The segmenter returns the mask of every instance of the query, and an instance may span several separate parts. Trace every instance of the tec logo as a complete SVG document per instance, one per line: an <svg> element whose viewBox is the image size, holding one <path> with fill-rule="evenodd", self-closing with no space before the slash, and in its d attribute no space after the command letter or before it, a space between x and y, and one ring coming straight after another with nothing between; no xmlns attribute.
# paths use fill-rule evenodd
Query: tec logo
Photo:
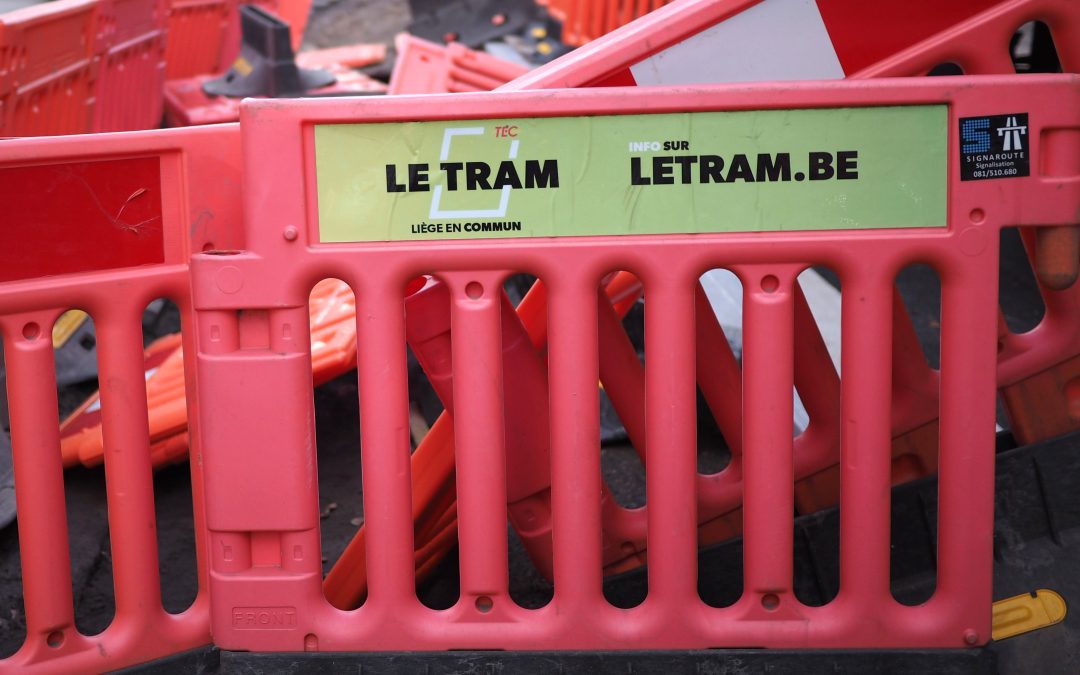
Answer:
<svg viewBox="0 0 1080 675"><path fill-rule="evenodd" d="M1013 113L1009 114L960 118L960 163L962 180L981 180L985 179L1023 177L1029 175L1029 154L1028 113Z"/></svg>

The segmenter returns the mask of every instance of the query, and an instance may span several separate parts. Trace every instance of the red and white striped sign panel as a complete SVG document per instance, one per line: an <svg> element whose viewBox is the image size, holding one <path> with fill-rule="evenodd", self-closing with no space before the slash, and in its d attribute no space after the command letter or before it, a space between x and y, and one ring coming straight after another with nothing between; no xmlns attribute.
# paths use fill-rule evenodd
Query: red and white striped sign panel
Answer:
<svg viewBox="0 0 1080 675"><path fill-rule="evenodd" d="M1016 4L991 0L912 0L884 3L855 0L678 0L515 81L502 89L525 89L617 85L665 85L830 79L845 78L998 5ZM1008 43L998 47L1007 51Z"/></svg>

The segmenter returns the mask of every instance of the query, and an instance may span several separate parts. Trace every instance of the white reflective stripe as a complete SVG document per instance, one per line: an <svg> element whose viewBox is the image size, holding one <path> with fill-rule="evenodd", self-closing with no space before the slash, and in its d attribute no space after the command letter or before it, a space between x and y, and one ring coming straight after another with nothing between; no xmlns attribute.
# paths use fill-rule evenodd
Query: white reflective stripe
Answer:
<svg viewBox="0 0 1080 675"><path fill-rule="evenodd" d="M807 269L799 275L798 280L836 370L840 373L841 335L841 292L813 269Z"/></svg>
<svg viewBox="0 0 1080 675"><path fill-rule="evenodd" d="M720 23L634 65L630 69L638 86L677 85L740 82L842 79L845 75L815 0L764 0L758 4Z"/></svg>

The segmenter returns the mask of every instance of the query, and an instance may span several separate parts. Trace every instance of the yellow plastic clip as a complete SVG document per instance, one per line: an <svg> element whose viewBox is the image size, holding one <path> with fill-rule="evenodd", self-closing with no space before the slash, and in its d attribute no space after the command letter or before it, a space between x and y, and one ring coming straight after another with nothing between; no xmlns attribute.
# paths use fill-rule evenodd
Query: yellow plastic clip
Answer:
<svg viewBox="0 0 1080 675"><path fill-rule="evenodd" d="M1066 617L1067 609L1064 599L1056 592L1046 589L1039 590L994 602L992 609L992 636L995 642L1059 623Z"/></svg>
<svg viewBox="0 0 1080 675"><path fill-rule="evenodd" d="M232 68L239 73L242 77L246 77L252 72L253 68L251 64L243 57L239 57L232 63Z"/></svg>
<svg viewBox="0 0 1080 675"><path fill-rule="evenodd" d="M54 324L52 335L53 347L57 349L63 346L79 328L88 317L86 313L80 310L69 310L60 316Z"/></svg>

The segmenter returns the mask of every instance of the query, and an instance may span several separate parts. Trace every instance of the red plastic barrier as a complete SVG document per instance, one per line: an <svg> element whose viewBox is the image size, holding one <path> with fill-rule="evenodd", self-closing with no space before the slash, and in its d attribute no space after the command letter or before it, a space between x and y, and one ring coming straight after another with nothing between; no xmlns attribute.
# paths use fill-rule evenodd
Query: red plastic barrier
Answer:
<svg viewBox="0 0 1080 675"><path fill-rule="evenodd" d="M95 90L94 131L99 132L159 128L162 119L163 101L162 97L165 77L167 0L100 0L99 6L95 52L97 56L97 74Z"/></svg>
<svg viewBox="0 0 1080 675"><path fill-rule="evenodd" d="M225 649L318 650L783 647L963 647L989 640L992 554L997 241L1003 225L1069 225L1080 203L1078 175L1045 175L1039 158L1060 153L1077 160L1077 150L1045 132L1080 128L1080 80L1070 77L968 80L906 80L638 90L594 90L353 101L252 101L243 105L248 249L229 256L195 256L193 280L200 335L198 360L215 639ZM313 126L451 120L506 129L535 117L589 117L601 124L604 115L936 105L947 105L940 169L947 172L947 228L858 231L719 233L453 241L383 241L376 233L364 244L321 242ZM893 394L893 278L912 262L929 263L941 274L942 296L938 589L929 603L902 606L889 595L889 484ZM648 510L643 523L649 547L665 553L649 559L649 597L636 609L614 609L602 600L602 513L599 464L597 288L604 273L633 269L646 290L646 442ZM360 609L343 614L323 598L315 465L306 302L314 279L340 277L358 293L358 359L369 594ZM529 270L547 283L554 600L541 611L522 610L508 597L506 560L507 464L504 436L502 342L500 284L510 270ZM841 421L841 587L837 600L823 607L805 607L792 594L793 475L835 460L828 452L794 453L791 386L801 375L796 336L802 312L794 278L815 263L836 271L844 286ZM409 279L432 271L450 291L461 600L447 612L427 610L416 598L403 297ZM696 595L698 489L694 443L695 287L700 273L721 266L738 273L745 290L741 461L711 479L722 486L717 502L743 503L745 594L732 608L707 608ZM1028 112L1032 176L999 181L959 180L960 119L996 113L1019 100ZM348 175L383 174L383 154L342 156ZM366 218L355 227L383 228L380 219ZM259 307L258 321L237 319Z"/></svg>
<svg viewBox="0 0 1080 675"><path fill-rule="evenodd" d="M669 0L538 0L538 4L546 6L549 14L562 23L561 40L568 45L579 46L616 29L646 14L667 4Z"/></svg>
<svg viewBox="0 0 1080 675"><path fill-rule="evenodd" d="M0 136L30 136L86 133L92 130L94 93L94 55L97 0L60 0L56 2L24 8L0 15Z"/></svg>
<svg viewBox="0 0 1080 675"><path fill-rule="evenodd" d="M388 94L448 93L492 90L527 72L527 68L484 53L472 50L458 43L452 43L446 47L403 33L395 39L397 57L389 85Z"/></svg>
<svg viewBox="0 0 1080 675"><path fill-rule="evenodd" d="M168 38L166 48L166 80L172 80L219 72L225 69L235 56L235 50L230 54L225 53L223 46L229 24L238 14L236 0L170 0L168 20Z"/></svg>
<svg viewBox="0 0 1080 675"><path fill-rule="evenodd" d="M76 260L45 275L0 283L0 328L3 332L19 525L20 552L27 636L19 652L0 662L0 671L24 672L32 668L54 672L105 672L189 649L210 641L204 541L196 536L200 591L193 605L181 614L169 614L162 608L146 409L136 403L146 399L141 318L148 302L164 296L179 305L185 325L184 345L195 352L188 263L192 250L243 246L239 231L239 133L235 125L215 128L4 141L0 146L0 169L6 178L49 168L71 179L53 181L51 199L66 206L68 220L102 236L99 247L142 238L131 226L137 208L152 214L146 228L157 230L160 261L122 260L107 270L90 262L80 269ZM116 610L114 621L99 635L84 636L75 628L52 344L48 337L55 319L71 306L86 310L94 320L100 379L108 384L101 394L101 416L106 451L104 461ZM23 241L42 221L40 212L12 208L5 219L14 242ZM195 527L203 528L202 464L191 462ZM187 364L188 410L194 430L199 420L193 364ZM25 253L17 244L0 251L0 266L6 268ZM149 162L155 167L153 179L137 166ZM0 193L11 183L0 179Z"/></svg>

